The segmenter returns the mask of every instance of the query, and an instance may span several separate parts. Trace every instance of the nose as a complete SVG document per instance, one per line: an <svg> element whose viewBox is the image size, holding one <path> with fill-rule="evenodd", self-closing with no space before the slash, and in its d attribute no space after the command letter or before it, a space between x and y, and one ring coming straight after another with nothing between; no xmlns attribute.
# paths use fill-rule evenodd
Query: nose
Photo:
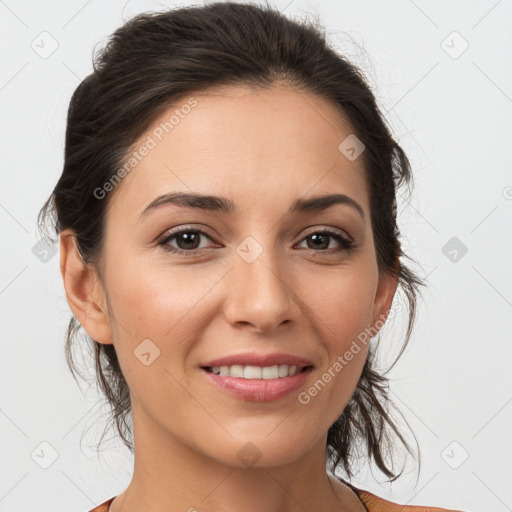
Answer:
<svg viewBox="0 0 512 512"><path fill-rule="evenodd" d="M268 251L264 251L255 261L249 263L236 255L234 265L226 284L227 296L225 310L225 315L227 319L233 326L250 325L260 333L271 332L280 326L289 323L294 320L296 313L294 295L291 285L274 258L272 258Z"/></svg>

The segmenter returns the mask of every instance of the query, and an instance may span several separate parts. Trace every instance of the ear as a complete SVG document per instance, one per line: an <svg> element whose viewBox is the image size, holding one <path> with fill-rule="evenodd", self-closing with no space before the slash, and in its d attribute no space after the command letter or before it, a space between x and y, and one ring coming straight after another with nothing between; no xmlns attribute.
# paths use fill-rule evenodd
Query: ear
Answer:
<svg viewBox="0 0 512 512"><path fill-rule="evenodd" d="M379 272L379 279L374 302L372 324L374 327L378 322L382 327L389 313L391 307L398 283L398 274L394 274L386 270Z"/></svg>
<svg viewBox="0 0 512 512"><path fill-rule="evenodd" d="M75 233L71 229L66 229L60 235L60 269L68 303L75 317L93 340L106 344L113 344L113 340L108 310L103 287L96 269L91 265L85 265L76 245Z"/></svg>

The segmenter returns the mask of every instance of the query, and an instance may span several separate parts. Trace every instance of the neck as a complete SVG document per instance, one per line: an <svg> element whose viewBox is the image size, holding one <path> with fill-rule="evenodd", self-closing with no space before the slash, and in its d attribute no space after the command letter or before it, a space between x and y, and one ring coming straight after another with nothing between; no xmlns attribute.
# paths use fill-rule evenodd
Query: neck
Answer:
<svg viewBox="0 0 512 512"><path fill-rule="evenodd" d="M116 497L110 508L110 512L133 512L143 510L150 512L172 512L177 511L198 512L233 512L243 510L247 512L301 512L320 509L326 512L364 512L363 504L349 488L327 473L325 468L326 438L319 439L317 443L299 459L282 465L264 466L264 456L253 465L230 466L203 454L193 447L187 446L165 432L138 408L133 408L133 418L135 455L133 477L127 489Z"/></svg>

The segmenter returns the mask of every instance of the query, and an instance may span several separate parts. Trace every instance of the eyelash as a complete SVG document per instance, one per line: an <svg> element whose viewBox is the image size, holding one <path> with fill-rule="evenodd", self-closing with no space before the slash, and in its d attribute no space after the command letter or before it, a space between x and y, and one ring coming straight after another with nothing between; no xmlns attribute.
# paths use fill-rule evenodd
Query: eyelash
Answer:
<svg viewBox="0 0 512 512"><path fill-rule="evenodd" d="M353 240L343 235L339 232L327 228L325 229L313 232L302 238L300 242L310 237L310 236L319 234L326 235L336 239L340 243L341 247L333 250L323 250L305 249L307 252L315 254L322 253L330 254L343 252L344 251L348 252L356 247ZM211 239L212 237L209 233L203 230L195 228L186 228L167 234L160 238L157 243L158 246L162 246L163 249L172 253L188 256L193 256L202 249L185 250L169 246L168 242L177 236L184 233L198 233Z"/></svg>

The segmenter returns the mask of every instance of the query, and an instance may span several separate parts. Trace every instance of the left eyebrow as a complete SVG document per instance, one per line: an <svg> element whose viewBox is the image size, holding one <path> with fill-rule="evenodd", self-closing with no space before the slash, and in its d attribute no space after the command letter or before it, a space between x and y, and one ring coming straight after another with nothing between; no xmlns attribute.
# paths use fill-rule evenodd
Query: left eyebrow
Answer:
<svg viewBox="0 0 512 512"><path fill-rule="evenodd" d="M180 206L208 211L213 211L230 214L239 214L239 209L234 202L225 197L183 192L174 192L159 196L150 203L139 215L139 221L150 212L165 204L174 204ZM321 211L329 208L337 204L347 205L356 210L364 220L365 216L364 210L355 200L344 194L331 194L307 198L298 198L291 206L288 213L302 212Z"/></svg>

